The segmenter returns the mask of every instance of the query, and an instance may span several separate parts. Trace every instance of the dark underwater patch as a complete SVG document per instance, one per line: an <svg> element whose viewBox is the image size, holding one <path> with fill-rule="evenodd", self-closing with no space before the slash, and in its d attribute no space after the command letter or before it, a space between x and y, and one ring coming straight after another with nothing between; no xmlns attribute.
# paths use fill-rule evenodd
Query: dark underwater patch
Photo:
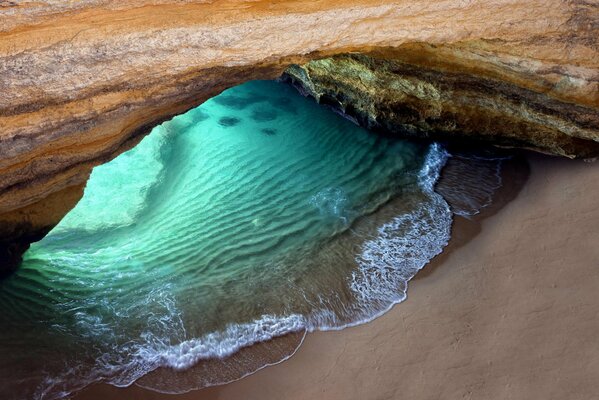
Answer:
<svg viewBox="0 0 599 400"><path fill-rule="evenodd" d="M263 110L257 109L259 110L254 110L251 117L254 121L259 122L264 122L271 121L277 118L278 117L278 113L276 111L272 110Z"/></svg>
<svg viewBox="0 0 599 400"><path fill-rule="evenodd" d="M195 108L187 112L187 115L192 119L194 123L201 122L207 120L210 116L207 112L199 108Z"/></svg>
<svg viewBox="0 0 599 400"><path fill-rule="evenodd" d="M249 98L244 97L229 95L222 95L214 98L213 97L213 101L220 105L235 109L242 109L248 106L253 101Z"/></svg>
<svg viewBox="0 0 599 400"><path fill-rule="evenodd" d="M239 124L241 121L239 118L235 117L223 117L219 119L218 123L220 126L227 127L232 127Z"/></svg>
<svg viewBox="0 0 599 400"><path fill-rule="evenodd" d="M260 131L266 135L271 136L276 135L277 131L276 129L268 128L264 128Z"/></svg>

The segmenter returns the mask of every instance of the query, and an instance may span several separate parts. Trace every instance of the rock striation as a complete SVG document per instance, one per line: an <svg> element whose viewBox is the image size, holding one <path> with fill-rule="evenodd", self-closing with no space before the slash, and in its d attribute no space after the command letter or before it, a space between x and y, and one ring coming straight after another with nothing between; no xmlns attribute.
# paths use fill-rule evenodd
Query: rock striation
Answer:
<svg viewBox="0 0 599 400"><path fill-rule="evenodd" d="M89 0L77 1L0 1L0 272L14 269L29 243L44 236L79 199L91 169L135 145L153 126L195 106L228 87L253 79L273 79L291 65L322 59L290 70L288 75L323 103L334 104L370 128L433 137L475 137L504 146L525 147L567 156L593 156L599 136L597 121L599 109L599 4L583 0L442 0L438 1L408 0L265 1L261 0Z"/></svg>

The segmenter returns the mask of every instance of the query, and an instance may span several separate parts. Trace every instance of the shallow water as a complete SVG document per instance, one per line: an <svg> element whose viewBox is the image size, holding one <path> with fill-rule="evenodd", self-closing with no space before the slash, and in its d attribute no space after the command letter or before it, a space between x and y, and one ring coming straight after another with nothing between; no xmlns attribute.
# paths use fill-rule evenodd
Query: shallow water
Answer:
<svg viewBox="0 0 599 400"><path fill-rule="evenodd" d="M282 83L257 81L238 86L155 128L136 148L94 170L81 202L45 239L31 247L19 272L0 284L0 393L2 398L60 398L99 380L125 387L142 377L143 386L176 393L233 379L290 355L306 330L341 328L370 320L405 298L407 281L448 243L452 214L446 201L432 190L447 154L438 146L378 137L304 98ZM246 355L251 345L275 339L290 342L266 356ZM210 360L217 360L218 368L196 369ZM224 359L231 372L221 375Z"/></svg>

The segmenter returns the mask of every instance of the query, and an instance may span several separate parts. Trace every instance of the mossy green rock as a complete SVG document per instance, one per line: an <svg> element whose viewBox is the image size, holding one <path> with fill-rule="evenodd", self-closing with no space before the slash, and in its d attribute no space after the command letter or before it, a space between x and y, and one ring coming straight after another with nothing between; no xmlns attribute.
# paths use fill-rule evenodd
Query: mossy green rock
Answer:
<svg viewBox="0 0 599 400"><path fill-rule="evenodd" d="M406 56L407 52L388 51L365 54L346 54L293 66L287 69L284 79L292 82L304 93L313 97L320 103L329 105L366 128L390 134L439 140L465 140L490 143L497 146L522 148L569 157L593 157L599 154L599 115L593 107L569 102L509 81L496 79L464 63L458 66L440 63L426 65ZM434 48L429 46L426 50L435 52Z"/></svg>

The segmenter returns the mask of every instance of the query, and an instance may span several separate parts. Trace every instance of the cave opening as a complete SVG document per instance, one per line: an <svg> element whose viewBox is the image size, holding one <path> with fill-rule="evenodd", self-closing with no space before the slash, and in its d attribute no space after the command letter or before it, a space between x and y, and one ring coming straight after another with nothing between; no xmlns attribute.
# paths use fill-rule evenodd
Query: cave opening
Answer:
<svg viewBox="0 0 599 400"><path fill-rule="evenodd" d="M10 356L2 361L2 367L29 365L27 370L16 372L15 391L41 390L53 399L99 380L121 386L136 382L161 391L165 374L180 374L168 381L168 390L183 391L232 380L291 354L307 330L337 329L371 320L404 299L408 280L447 244L451 222L450 206L432 189L447 155L439 145L377 136L297 93L293 87L276 81L252 81L228 90L184 114L157 126L138 146L94 170L79 204L41 241L32 245L17 273L0 283L1 324L12 327L1 333L2 343L11 343ZM276 338L290 339L257 357L246 349ZM236 365L229 376L211 375L209 365L216 360ZM44 370L43 376L29 376L31 370Z"/></svg>

